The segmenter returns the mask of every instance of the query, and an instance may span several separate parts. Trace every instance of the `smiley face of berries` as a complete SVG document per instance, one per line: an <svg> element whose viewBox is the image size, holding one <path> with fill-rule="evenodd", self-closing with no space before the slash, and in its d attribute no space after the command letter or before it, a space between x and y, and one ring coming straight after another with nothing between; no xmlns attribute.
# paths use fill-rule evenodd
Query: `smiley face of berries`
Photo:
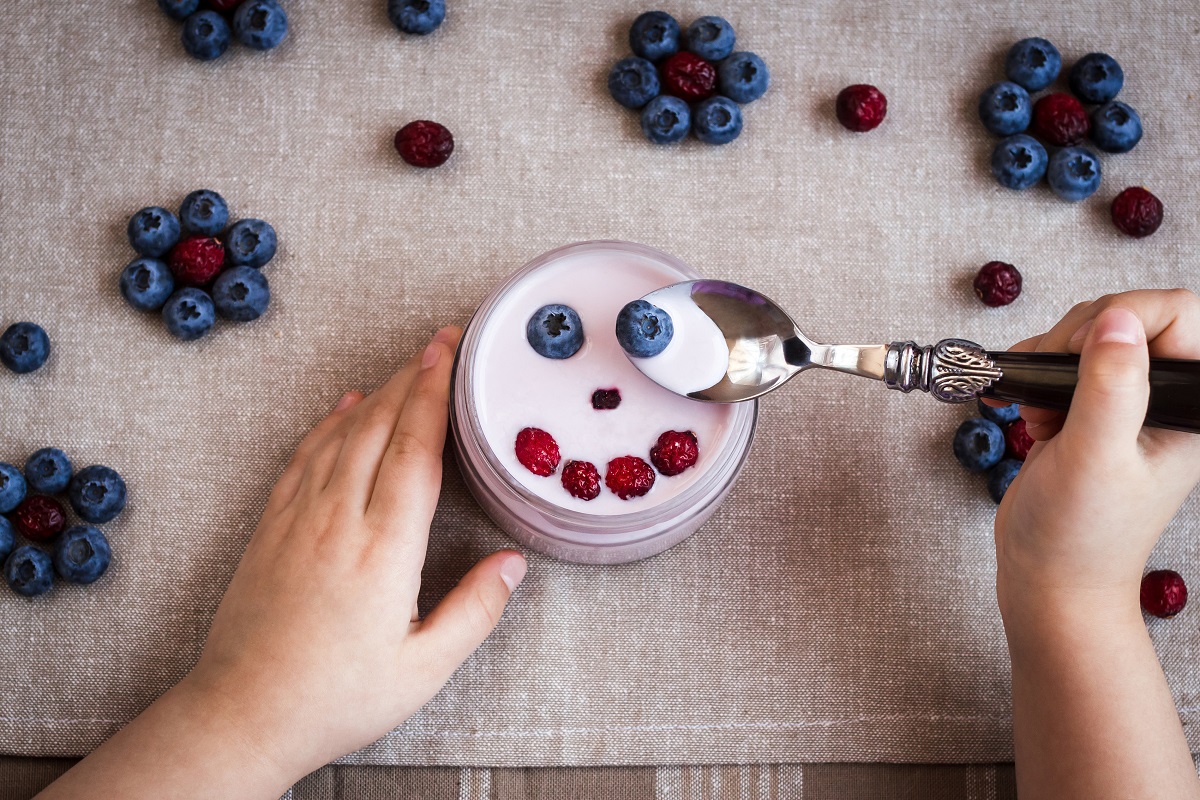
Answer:
<svg viewBox="0 0 1200 800"><path fill-rule="evenodd" d="M662 86L666 92L689 102L696 102L706 99L715 93L717 80L717 70L711 63L692 53L684 51L675 54L666 59L661 66Z"/></svg>
<svg viewBox="0 0 1200 800"><path fill-rule="evenodd" d="M43 495L30 495L12 512L11 520L18 531L28 539L37 542L47 541L57 535L64 529L66 520L63 505L53 498Z"/></svg>
<svg viewBox="0 0 1200 800"><path fill-rule="evenodd" d="M533 427L527 427L518 432L515 443L515 450L518 461L532 473L544 477L554 473L561 459L559 447L552 435L541 429Z"/></svg>
<svg viewBox="0 0 1200 800"><path fill-rule="evenodd" d="M660 435L650 452L651 461L656 469L665 476L675 476L694 466L698 460L698 439L692 431L666 431Z"/></svg>
<svg viewBox="0 0 1200 800"><path fill-rule="evenodd" d="M1022 276L1014 265L998 261L992 261L981 267L974 280L973 287L977 297L988 307L997 307L1009 304L1019 296L1022 286Z"/></svg>
<svg viewBox="0 0 1200 800"><path fill-rule="evenodd" d="M884 119L887 112L887 100L883 93L874 86L866 84L856 84L847 87L839 92L836 102L836 114L839 121L844 127L853 132L865 132L875 129Z"/></svg>
<svg viewBox="0 0 1200 800"><path fill-rule="evenodd" d="M623 456L611 460L607 466L605 480L606 487L623 500L646 495L654 485L655 475L653 468L644 460L635 456Z"/></svg>
<svg viewBox="0 0 1200 800"><path fill-rule="evenodd" d="M1111 208L1111 217L1114 224L1123 233L1136 238L1146 237L1154 233L1160 226L1163 220L1163 204L1157 197L1143 187L1128 187L1114 198Z"/></svg>
<svg viewBox="0 0 1200 800"><path fill-rule="evenodd" d="M1140 600L1142 608L1148 613L1159 618L1169 619L1180 613L1186 606L1188 594L1186 585L1181 575L1173 570L1157 570L1147 573L1142 579L1140 589Z"/></svg>
<svg viewBox="0 0 1200 800"><path fill-rule="evenodd" d="M562 484L568 493L575 497L588 502L600 495L601 488L599 472L591 462L583 461L568 461L562 471Z"/></svg>
<svg viewBox="0 0 1200 800"><path fill-rule="evenodd" d="M171 251L167 262L176 282L184 286L206 286L219 274L225 263L226 257L226 247L215 238L202 236L189 236L178 243Z"/></svg>
<svg viewBox="0 0 1200 800"><path fill-rule="evenodd" d="M396 134L394 140L395 148L405 162L413 166L423 168L434 168L446 162L454 151L454 139L449 130L439 123L427 120L416 120L405 125Z"/></svg>
<svg viewBox="0 0 1200 800"><path fill-rule="evenodd" d="M584 330L581 319L574 309L563 304L548 304L536 310L526 323L526 339L535 352L546 358L559 360L569 358L579 351L585 340Z"/></svg>

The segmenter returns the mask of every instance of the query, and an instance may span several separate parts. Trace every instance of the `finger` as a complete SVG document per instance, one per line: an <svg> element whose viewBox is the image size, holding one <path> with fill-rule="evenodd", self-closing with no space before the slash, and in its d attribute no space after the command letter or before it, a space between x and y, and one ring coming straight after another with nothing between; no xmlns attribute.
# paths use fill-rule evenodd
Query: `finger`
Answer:
<svg viewBox="0 0 1200 800"><path fill-rule="evenodd" d="M1065 418L1062 414L1055 413L1053 418L1043 423L1035 424L1026 423L1026 431L1035 442L1042 442L1050 440L1061 431Z"/></svg>
<svg viewBox="0 0 1200 800"><path fill-rule="evenodd" d="M1027 425L1040 425L1055 419L1060 419L1064 416L1061 412L1047 409L1036 408L1028 406L1020 406L1020 416L1026 421Z"/></svg>
<svg viewBox="0 0 1200 800"><path fill-rule="evenodd" d="M422 663L430 664L442 683L488 636L498 623L512 593L525 576L527 565L522 555L514 551L500 551L485 558L475 565L430 613L412 638L415 647L419 649Z"/></svg>
<svg viewBox="0 0 1200 800"><path fill-rule="evenodd" d="M1078 305L1047 333L1041 351L1080 353L1086 337L1086 330L1081 336L1076 336L1080 329L1104 311L1113 307L1129 308L1141 321L1152 356L1171 358L1200 358L1200 300L1195 293L1185 289L1168 290L1138 290L1103 297L1081 309Z"/></svg>
<svg viewBox="0 0 1200 800"><path fill-rule="evenodd" d="M264 513L264 517L277 513L290 503L295 496L309 461L316 450L347 412L363 399L363 395L355 391L344 393L331 412L308 433L298 446L291 459L273 488Z"/></svg>

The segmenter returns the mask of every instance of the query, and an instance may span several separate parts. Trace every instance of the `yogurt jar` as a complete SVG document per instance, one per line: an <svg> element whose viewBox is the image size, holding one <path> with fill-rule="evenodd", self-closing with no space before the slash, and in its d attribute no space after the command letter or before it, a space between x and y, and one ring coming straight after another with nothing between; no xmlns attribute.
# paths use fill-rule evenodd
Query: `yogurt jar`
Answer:
<svg viewBox="0 0 1200 800"><path fill-rule="evenodd" d="M701 278L693 269L673 257L642 245L613 240L572 244L539 256L494 290L479 307L464 331L452 376L450 422L455 455L467 485L485 512L516 541L546 555L581 563L623 563L658 554L691 535L712 515L732 486L750 450L757 417L757 401L717 405L688 399L663 389L640 372L624 354L614 334L616 315L626 303L673 283ZM651 449L664 431L690 431L696 436L699 454L695 465L672 477L656 473L653 487L644 496L622 499L602 484L610 459L633 455L649 462ZM539 356L526 339L526 326L532 314L547 304L564 304L577 311L585 337L579 351L565 360ZM545 430L556 440L562 459L551 476L536 475L517 460L516 435L527 426ZM561 471L570 460L594 463L602 481L600 495L589 501L572 496L562 484ZM593 408L594 391L617 389L621 399L616 408ZM680 319L671 346L688 341L687 321Z"/></svg>

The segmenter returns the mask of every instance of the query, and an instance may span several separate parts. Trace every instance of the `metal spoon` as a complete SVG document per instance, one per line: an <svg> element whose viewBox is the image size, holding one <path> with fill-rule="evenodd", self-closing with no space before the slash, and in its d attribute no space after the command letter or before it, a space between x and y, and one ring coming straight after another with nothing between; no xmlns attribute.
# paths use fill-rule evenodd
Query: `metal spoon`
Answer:
<svg viewBox="0 0 1200 800"><path fill-rule="evenodd" d="M757 291L724 281L702 280L681 283L653 292L641 298L685 322L676 322L675 345L680 337L705 335L722 336L729 354L724 376L706 388L681 390L679 381L665 379L661 364L650 363L672 356L672 347L651 358L629 357L632 363L665 388L698 400L723 403L745 401L768 393L808 368L822 368L881 381L888 388L908 393L918 388L945 402L959 403L982 397L1064 411L1068 409L1077 379L1078 355L1066 353L1020 353L988 350L971 341L953 338L923 347L909 340L877 345L820 344L808 339L780 307ZM1200 360L1151 359L1151 392L1146 425L1200 433ZM678 376L704 372L697 365L684 363L673 373ZM697 352L680 347L675 352ZM715 323L715 331L702 319Z"/></svg>

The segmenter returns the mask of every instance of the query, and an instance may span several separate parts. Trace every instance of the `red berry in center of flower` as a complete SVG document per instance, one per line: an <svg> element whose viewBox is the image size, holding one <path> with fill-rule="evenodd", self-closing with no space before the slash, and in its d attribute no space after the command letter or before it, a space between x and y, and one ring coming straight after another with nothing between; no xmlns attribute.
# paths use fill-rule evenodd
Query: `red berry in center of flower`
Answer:
<svg viewBox="0 0 1200 800"><path fill-rule="evenodd" d="M682 51L671 56L660 67L664 92L678 97L686 101L694 102L706 99L715 93L717 80L717 71L711 63L690 52Z"/></svg>
<svg viewBox="0 0 1200 800"><path fill-rule="evenodd" d="M1147 573L1142 580L1140 590L1140 599L1143 609L1149 614L1163 618L1170 618L1181 612L1187 604L1187 588L1181 575L1173 570L1157 570Z"/></svg>
<svg viewBox="0 0 1200 800"><path fill-rule="evenodd" d="M224 246L215 238L200 236L191 236L182 240L170 251L168 264L177 281L182 284L190 286L205 286L213 280L224 266L226 254Z"/></svg>
<svg viewBox="0 0 1200 800"><path fill-rule="evenodd" d="M12 512L11 520L22 535L33 541L46 541L61 532L65 526L65 514L62 505L56 500L50 497L41 495L30 495Z"/></svg>
<svg viewBox="0 0 1200 800"><path fill-rule="evenodd" d="M652 463L663 476L674 476L695 465L698 459L698 439L692 431L667 431L661 434L650 453Z"/></svg>
<svg viewBox="0 0 1200 800"><path fill-rule="evenodd" d="M606 486L621 499L626 500L630 498L643 496L651 490L655 480L654 469L645 461L635 456L623 456L611 460L608 464L605 479Z"/></svg>
<svg viewBox="0 0 1200 800"><path fill-rule="evenodd" d="M1090 131L1090 120L1080 101L1072 95L1065 93L1054 93L1039 99L1034 106L1032 125L1034 133L1040 138L1053 145L1063 147L1080 144Z"/></svg>
<svg viewBox="0 0 1200 800"><path fill-rule="evenodd" d="M836 112L839 122L848 129L855 132L865 132L874 129L884 120L887 110L886 96L876 87L866 84L857 84L846 87L837 95Z"/></svg>
<svg viewBox="0 0 1200 800"><path fill-rule="evenodd" d="M573 496L589 502L600 494L600 476L594 464L584 461L568 461L562 471L562 485Z"/></svg>
<svg viewBox="0 0 1200 800"><path fill-rule="evenodd" d="M1025 461L1034 441L1027 431L1025 419L1017 419L1005 428L1005 437L1007 448L1007 457Z"/></svg>
<svg viewBox="0 0 1200 800"><path fill-rule="evenodd" d="M528 427L521 430L517 435L515 443L515 452L520 463L536 475L549 476L556 470L561 458L559 448L553 437L547 432L538 428Z"/></svg>
<svg viewBox="0 0 1200 800"><path fill-rule="evenodd" d="M1137 238L1142 238L1155 232L1163 221L1163 203L1154 195L1143 187L1129 187L1124 190L1112 201L1111 214L1114 225L1125 234Z"/></svg>
<svg viewBox="0 0 1200 800"><path fill-rule="evenodd" d="M396 150L407 163L415 167L430 168L440 166L449 158L454 149L453 136L447 128L436 122L425 120L418 120L409 123L400 129L395 136L394 143Z"/></svg>
<svg viewBox="0 0 1200 800"><path fill-rule="evenodd" d="M977 274L973 283L974 292L984 304L994 308L1012 303L1019 295L1022 287L1022 276L1014 265L998 261L993 261L984 265Z"/></svg>

